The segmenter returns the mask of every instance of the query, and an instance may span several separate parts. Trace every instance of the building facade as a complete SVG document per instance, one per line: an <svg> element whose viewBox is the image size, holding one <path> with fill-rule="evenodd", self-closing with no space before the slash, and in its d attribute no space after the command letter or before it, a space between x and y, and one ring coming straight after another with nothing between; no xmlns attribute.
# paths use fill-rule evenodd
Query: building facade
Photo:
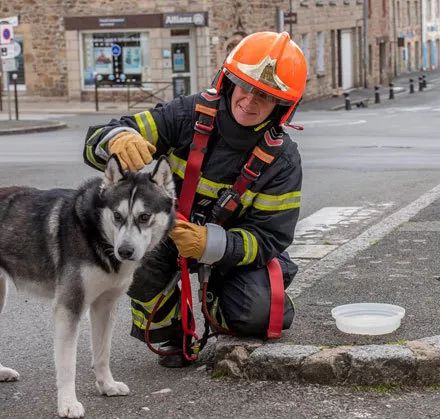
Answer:
<svg viewBox="0 0 440 419"><path fill-rule="evenodd" d="M208 86L229 51L246 35L261 30L287 30L303 50L308 62L308 82L305 99L338 94L355 87L388 82L394 74L422 67L433 68L438 65L439 37L438 26L439 0L368 0L368 17L362 0L274 0L270 2L259 0L201 0L197 1L181 0L142 1L135 0L11 0L2 4L0 19L19 15L19 23L15 30L15 40L21 52L17 58L19 82L21 89L32 95L65 97L72 100L93 100L96 79L102 97L113 100L122 100L127 94L144 96L151 101L168 100L180 94L192 94ZM363 30L367 21L367 39Z"/></svg>

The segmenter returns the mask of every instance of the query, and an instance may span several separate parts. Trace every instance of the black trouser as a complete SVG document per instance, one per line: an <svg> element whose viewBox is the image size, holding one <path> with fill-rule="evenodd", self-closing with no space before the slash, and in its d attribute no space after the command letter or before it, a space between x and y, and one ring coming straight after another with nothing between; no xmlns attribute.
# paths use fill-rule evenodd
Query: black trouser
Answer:
<svg viewBox="0 0 440 419"><path fill-rule="evenodd" d="M220 308L229 329L239 336L249 336L262 337L266 336L269 318L271 295L267 268L251 269L244 266L232 269L225 273L217 269L212 270L210 282L210 289L219 299ZM128 294L132 299L134 318L141 313L146 318L151 308L142 304L153 300L166 286L177 271L177 251L173 243L169 239L145 259L143 264L135 273L133 283L129 290ZM165 326L156 328L151 331L151 342L159 342L168 339L180 331L180 323L176 318L166 320ZM297 267L290 259L288 253L284 252L278 257L283 274L285 289L290 285L297 271ZM176 286L175 291L160 308L155 316L154 321L160 323L178 303L180 297ZM288 329L292 323L294 315L294 309L290 298L285 295L283 329ZM139 321L133 321L132 335L144 341L144 332Z"/></svg>

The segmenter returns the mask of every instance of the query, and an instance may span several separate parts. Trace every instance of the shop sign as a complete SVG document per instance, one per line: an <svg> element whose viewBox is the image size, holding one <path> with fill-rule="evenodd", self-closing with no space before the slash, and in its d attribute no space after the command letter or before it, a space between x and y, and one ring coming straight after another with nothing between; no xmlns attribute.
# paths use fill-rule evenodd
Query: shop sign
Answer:
<svg viewBox="0 0 440 419"><path fill-rule="evenodd" d="M111 27L124 27L125 25L125 17L99 17L98 19L98 23L99 27L106 27L104 28Z"/></svg>
<svg viewBox="0 0 440 419"><path fill-rule="evenodd" d="M167 13L163 14L163 27L188 26L208 26L208 16L207 12L196 12L194 13Z"/></svg>

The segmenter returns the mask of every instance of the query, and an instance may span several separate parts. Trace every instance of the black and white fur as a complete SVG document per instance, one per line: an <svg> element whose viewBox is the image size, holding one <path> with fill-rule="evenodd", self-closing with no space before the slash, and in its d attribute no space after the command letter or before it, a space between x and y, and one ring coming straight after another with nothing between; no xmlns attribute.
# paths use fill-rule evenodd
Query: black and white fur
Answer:
<svg viewBox="0 0 440 419"><path fill-rule="evenodd" d="M96 379L96 386L100 394L111 396L128 395L129 389L124 383L115 381L112 376L109 365L112 328L116 300L130 287L133 274L145 256L167 235L174 222L174 185L170 168L166 158L159 159L152 173L124 173L116 157L112 156L107 163L104 179L96 178L89 181L77 190L62 189L42 190L24 187L12 187L0 188L0 313L6 300L8 278L19 290L30 291L44 297L52 297L54 304L54 338L56 374L58 394L58 414L62 417L78 418L84 416L84 408L77 399L75 389L76 353L80 319L88 309L90 314L93 363ZM19 377L18 372L0 365L0 381L16 381Z"/></svg>

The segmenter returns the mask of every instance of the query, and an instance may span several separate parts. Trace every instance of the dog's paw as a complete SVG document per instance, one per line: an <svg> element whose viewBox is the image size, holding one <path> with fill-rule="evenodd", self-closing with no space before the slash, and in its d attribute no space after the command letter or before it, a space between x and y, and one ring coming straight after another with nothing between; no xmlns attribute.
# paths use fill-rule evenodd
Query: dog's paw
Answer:
<svg viewBox="0 0 440 419"><path fill-rule="evenodd" d="M129 388L125 383L121 382L111 381L113 382L102 382L96 381L96 387L99 392L101 395L114 396L124 396L129 394L130 392Z"/></svg>
<svg viewBox="0 0 440 419"><path fill-rule="evenodd" d="M0 382L6 382L17 381L19 378L19 373L13 369L1 366L0 369Z"/></svg>
<svg viewBox="0 0 440 419"><path fill-rule="evenodd" d="M79 401L75 400L61 400L58 404L58 414L60 417L75 418L80 418L84 417L85 411L83 405Z"/></svg>

